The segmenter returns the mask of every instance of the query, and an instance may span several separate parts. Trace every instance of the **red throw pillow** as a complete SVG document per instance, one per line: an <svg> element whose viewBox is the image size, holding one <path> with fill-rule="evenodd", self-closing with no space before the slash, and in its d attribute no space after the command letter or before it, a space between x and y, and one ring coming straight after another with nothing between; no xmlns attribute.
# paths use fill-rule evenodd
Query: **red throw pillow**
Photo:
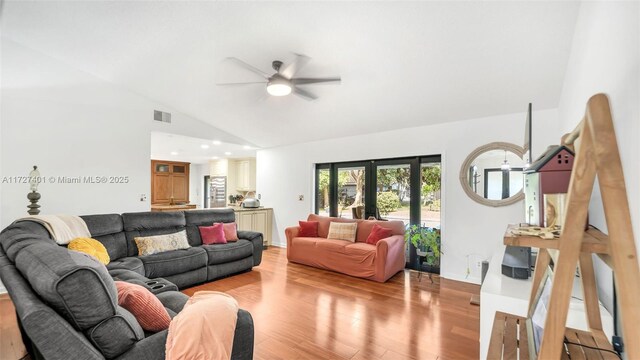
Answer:
<svg viewBox="0 0 640 360"><path fill-rule="evenodd" d="M392 236L392 230L387 228L382 227L378 224L374 224L370 233L366 240L366 243L375 245L376 243L382 239Z"/></svg>
<svg viewBox="0 0 640 360"><path fill-rule="evenodd" d="M223 227L224 234L227 242L234 242L238 240L237 229L237 224L234 222L230 223L222 223Z"/></svg>
<svg viewBox="0 0 640 360"><path fill-rule="evenodd" d="M217 223L212 226L200 226L199 229L203 245L217 244L223 244L227 243L226 236L225 238L224 228L222 223Z"/></svg>
<svg viewBox="0 0 640 360"><path fill-rule="evenodd" d="M171 319L167 311L159 299L143 286L121 281L115 281L118 294L118 305L132 313L142 328L147 331L153 332L157 332L168 329Z"/></svg>
<svg viewBox="0 0 640 360"><path fill-rule="evenodd" d="M298 233L298 237L319 237L318 232L319 221L299 221L299 225L300 229Z"/></svg>

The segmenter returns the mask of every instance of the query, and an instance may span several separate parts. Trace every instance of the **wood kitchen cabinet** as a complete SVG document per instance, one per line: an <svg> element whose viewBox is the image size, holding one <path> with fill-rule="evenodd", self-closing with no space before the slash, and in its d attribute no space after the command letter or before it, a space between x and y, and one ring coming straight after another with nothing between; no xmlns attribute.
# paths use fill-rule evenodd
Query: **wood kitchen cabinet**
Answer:
<svg viewBox="0 0 640 360"><path fill-rule="evenodd" d="M271 245L272 237L272 209L268 208L259 208L254 210L244 210L246 209L236 210L235 214L238 230L242 230L259 232L263 234L263 244L266 246Z"/></svg>
<svg viewBox="0 0 640 360"><path fill-rule="evenodd" d="M158 160L151 160L151 204L168 204L189 203L189 173L190 163L184 162L177 162Z"/></svg>
<svg viewBox="0 0 640 360"><path fill-rule="evenodd" d="M251 159L237 161L236 168L236 187L237 191L255 191L256 187L256 169L255 160Z"/></svg>

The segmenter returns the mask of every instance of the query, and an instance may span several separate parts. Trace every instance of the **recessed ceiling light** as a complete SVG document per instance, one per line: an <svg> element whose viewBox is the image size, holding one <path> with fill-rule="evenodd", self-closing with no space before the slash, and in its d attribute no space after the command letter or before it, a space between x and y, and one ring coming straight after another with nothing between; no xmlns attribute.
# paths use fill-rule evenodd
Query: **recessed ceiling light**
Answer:
<svg viewBox="0 0 640 360"><path fill-rule="evenodd" d="M219 159L219 157L218 156L214 156L210 159L215 160Z"/></svg>
<svg viewBox="0 0 640 360"><path fill-rule="evenodd" d="M245 150L249 150L253 148L252 147L248 145L244 145L243 147Z"/></svg>
<svg viewBox="0 0 640 360"><path fill-rule="evenodd" d="M227 151L228 152L223 153L228 156L232 154L232 153Z"/></svg>
<svg viewBox="0 0 640 360"><path fill-rule="evenodd" d="M170 154L174 156L179 154L177 153L179 152L174 151L173 150Z"/></svg>
<svg viewBox="0 0 640 360"><path fill-rule="evenodd" d="M203 149L208 149L210 146L207 144L202 144L200 147Z"/></svg>
<svg viewBox="0 0 640 360"><path fill-rule="evenodd" d="M211 142L213 143L211 144L217 145L221 145L221 141L217 140L215 140Z"/></svg>

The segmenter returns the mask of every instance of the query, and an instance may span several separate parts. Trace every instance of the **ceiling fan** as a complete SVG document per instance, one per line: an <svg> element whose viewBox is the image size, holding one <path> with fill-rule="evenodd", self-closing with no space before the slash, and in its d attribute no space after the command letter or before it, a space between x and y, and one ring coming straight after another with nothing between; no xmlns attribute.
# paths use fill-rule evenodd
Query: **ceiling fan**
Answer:
<svg viewBox="0 0 640 360"><path fill-rule="evenodd" d="M267 93L273 96L285 96L292 93L306 100L311 101L317 99L316 95L299 87L301 85L307 85L321 83L340 83L341 77L310 78L304 77L295 78L296 73L309 62L312 58L300 54L296 54L296 59L291 63L283 67L283 62L278 60L272 61L272 67L276 72L270 75L255 67L246 63L238 58L232 57L226 58L245 69L257 74L264 78L264 81L235 83L222 83L216 84L221 86L230 85L239 85L266 84Z"/></svg>

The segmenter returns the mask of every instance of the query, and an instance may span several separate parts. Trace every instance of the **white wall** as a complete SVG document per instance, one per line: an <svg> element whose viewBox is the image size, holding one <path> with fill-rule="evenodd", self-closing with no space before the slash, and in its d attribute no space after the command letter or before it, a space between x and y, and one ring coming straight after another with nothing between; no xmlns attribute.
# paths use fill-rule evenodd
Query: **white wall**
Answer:
<svg viewBox="0 0 640 360"><path fill-rule="evenodd" d="M173 112L173 124L159 124L163 131L195 136L187 130L192 127L200 133L213 133L206 124L89 74L74 69L62 62L3 38L2 43L2 93L0 157L2 176L27 176L33 166L37 164L44 179L83 176L129 176L128 184L64 184L47 182L40 186L42 213L90 214L95 213L139 211L150 210L150 132L159 128L152 120L154 109ZM0 191L2 197L0 225L4 227L18 217L26 215L28 184L4 183ZM140 202L140 194L147 194L147 202Z"/></svg>
<svg viewBox="0 0 640 360"><path fill-rule="evenodd" d="M506 224L524 221L523 203L498 208L492 208L475 203L463 192L458 179L460 168L467 155L476 148L489 142L502 141L523 144L525 113L518 113L430 126L419 127L294 145L262 150L257 152L257 191L262 194L262 205L274 208L273 244L284 246L286 242L283 231L286 227L295 225L313 211L313 168L315 163L442 154L443 198L443 218L442 223L443 245L442 275L447 278L464 280L467 266L467 255L474 254L471 258L472 262L489 258L497 246L501 243ZM557 143L557 110L534 111L534 149L541 150L551 143ZM466 281L479 282L480 270L471 265L472 274ZM304 201L298 201L298 194L305 195Z"/></svg>
<svg viewBox="0 0 640 360"><path fill-rule="evenodd" d="M597 93L606 93L609 97L623 166L636 242L636 247L640 247L640 242L638 234L640 222L640 157L640 95L640 4L636 2L606 2L583 2L580 9L560 102L559 107L560 131L565 132L572 130L583 116L588 98ZM607 308L611 309L612 305L611 275L607 267L598 261L598 284L600 288L601 298ZM599 188L593 192L589 214L590 223L606 232L607 231Z"/></svg>
<svg viewBox="0 0 640 360"><path fill-rule="evenodd" d="M209 163L203 164L190 164L190 186L189 193L190 203L195 204L200 208L203 208L204 204L204 193L203 195L204 187L204 176L209 174Z"/></svg>

